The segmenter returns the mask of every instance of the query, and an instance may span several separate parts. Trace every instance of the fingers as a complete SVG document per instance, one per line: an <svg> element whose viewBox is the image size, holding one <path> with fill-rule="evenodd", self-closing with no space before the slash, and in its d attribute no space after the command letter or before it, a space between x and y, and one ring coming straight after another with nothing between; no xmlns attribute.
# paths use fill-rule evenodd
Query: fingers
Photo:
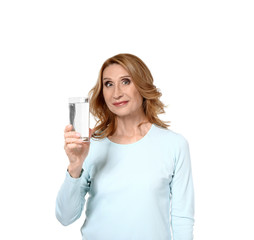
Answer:
<svg viewBox="0 0 254 240"><path fill-rule="evenodd" d="M64 132L64 138L67 139L78 139L80 138L80 134L78 132L72 131L73 127L70 123L69 125L66 126ZM95 131L95 128L93 129L89 128L89 137L90 139L92 135ZM66 142L69 143L69 142L70 141Z"/></svg>
<svg viewBox="0 0 254 240"><path fill-rule="evenodd" d="M69 143L70 144L65 143L64 148L66 151L71 150L75 150L82 149L83 148L83 144Z"/></svg>
<svg viewBox="0 0 254 240"><path fill-rule="evenodd" d="M79 144L83 142L82 139L78 138L66 138L65 140L66 144L73 144L74 143Z"/></svg>
<svg viewBox="0 0 254 240"><path fill-rule="evenodd" d="M80 138L80 134L79 133L74 131L71 131L64 134L65 139L66 138Z"/></svg>
<svg viewBox="0 0 254 240"><path fill-rule="evenodd" d="M72 130L72 128L73 128L71 124L70 124L66 126L64 132L65 133L66 133Z"/></svg>
<svg viewBox="0 0 254 240"><path fill-rule="evenodd" d="M77 138L79 139L75 138L67 138L65 139L64 148L65 150L76 149L76 150L81 149L85 146L83 145L88 145L88 143L85 143L81 140L83 139Z"/></svg>
<svg viewBox="0 0 254 240"><path fill-rule="evenodd" d="M68 148L76 148L78 144L79 145L82 144L82 139L80 138L80 134L74 131L72 131L73 127L70 123L69 125L66 126L64 132L65 144L65 148L68 144Z"/></svg>
<svg viewBox="0 0 254 240"><path fill-rule="evenodd" d="M64 132L64 137L67 138L80 138L80 134L78 132L72 131L73 127L70 123L69 125L66 126Z"/></svg>

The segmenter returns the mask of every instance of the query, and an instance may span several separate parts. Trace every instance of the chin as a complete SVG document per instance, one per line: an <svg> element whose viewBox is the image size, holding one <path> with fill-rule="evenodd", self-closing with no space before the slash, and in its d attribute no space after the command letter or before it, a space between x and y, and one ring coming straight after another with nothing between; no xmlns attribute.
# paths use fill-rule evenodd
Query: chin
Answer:
<svg viewBox="0 0 254 240"><path fill-rule="evenodd" d="M130 113L126 111L121 111L123 112L119 111L115 111L109 110L118 117L124 117L132 115Z"/></svg>
<svg viewBox="0 0 254 240"><path fill-rule="evenodd" d="M126 113L112 112L118 117L123 117L130 116L130 114Z"/></svg>

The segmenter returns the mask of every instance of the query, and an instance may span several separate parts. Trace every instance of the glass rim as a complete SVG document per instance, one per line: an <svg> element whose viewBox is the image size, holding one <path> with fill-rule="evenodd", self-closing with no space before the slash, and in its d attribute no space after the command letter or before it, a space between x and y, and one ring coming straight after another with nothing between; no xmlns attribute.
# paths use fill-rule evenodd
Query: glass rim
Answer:
<svg viewBox="0 0 254 240"><path fill-rule="evenodd" d="M89 103L89 98L87 97L69 97L68 100L69 103Z"/></svg>

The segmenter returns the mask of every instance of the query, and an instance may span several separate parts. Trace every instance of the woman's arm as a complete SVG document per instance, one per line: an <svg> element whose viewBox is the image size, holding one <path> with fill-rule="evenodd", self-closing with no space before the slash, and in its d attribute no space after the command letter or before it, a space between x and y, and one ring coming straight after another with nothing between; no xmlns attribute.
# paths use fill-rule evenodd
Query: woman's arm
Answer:
<svg viewBox="0 0 254 240"><path fill-rule="evenodd" d="M88 174L85 167L87 159L87 157L90 152L90 142L83 142L80 138L80 134L74 131L73 125L67 125L64 131L64 135L65 141L64 148L69 160L69 164L68 169L70 170L70 174L67 170L65 180L60 189L57 196L55 213L58 220L64 225L68 225L72 223L80 217L84 206L85 200L84 198L90 186L88 179ZM89 134L90 140L93 132L93 129L89 129ZM83 173L82 171L82 167L84 168Z"/></svg>
<svg viewBox="0 0 254 240"><path fill-rule="evenodd" d="M58 193L56 201L56 205L55 212L56 216L60 223L66 226L72 223L80 217L83 210L84 205L85 201L85 196L86 194L89 190L90 183L88 179L88 175L86 171L84 170L79 178L72 178L67 170L66 175L64 182L61 187Z"/></svg>
<svg viewBox="0 0 254 240"><path fill-rule="evenodd" d="M189 150L189 145L186 139L181 135L180 136L179 143L176 151L175 162L174 174L173 179L171 183L171 220L173 236L173 240L193 240L194 211L194 193L192 176L190 155Z"/></svg>

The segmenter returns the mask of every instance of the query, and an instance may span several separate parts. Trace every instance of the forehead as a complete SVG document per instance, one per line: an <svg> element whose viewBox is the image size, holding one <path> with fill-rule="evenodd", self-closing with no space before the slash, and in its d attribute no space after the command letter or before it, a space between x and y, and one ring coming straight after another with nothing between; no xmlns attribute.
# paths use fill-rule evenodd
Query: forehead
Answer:
<svg viewBox="0 0 254 240"><path fill-rule="evenodd" d="M120 78L118 77L129 75L128 71L123 67L119 64L112 64L110 65L104 69L103 74L103 78Z"/></svg>

